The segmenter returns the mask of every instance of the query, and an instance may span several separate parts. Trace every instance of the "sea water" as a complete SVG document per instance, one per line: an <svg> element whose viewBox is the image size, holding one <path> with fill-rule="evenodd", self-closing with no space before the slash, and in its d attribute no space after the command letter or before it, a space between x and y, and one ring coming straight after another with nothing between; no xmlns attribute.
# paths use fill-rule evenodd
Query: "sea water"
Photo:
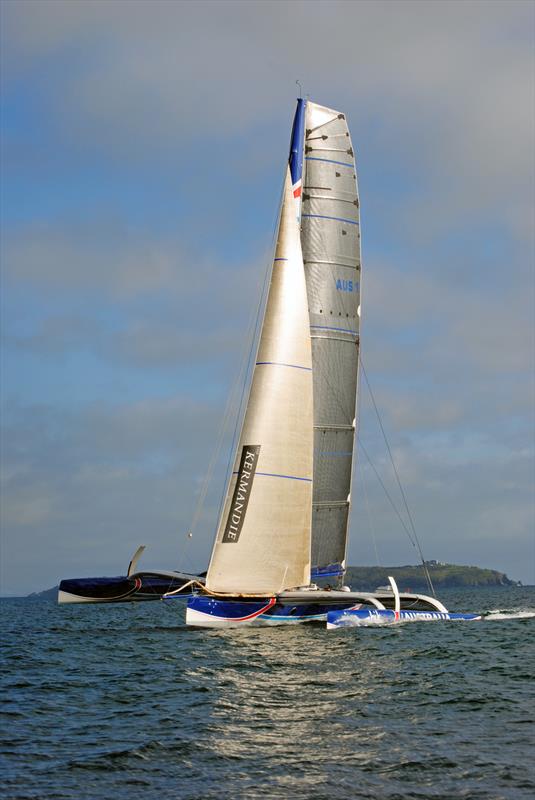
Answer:
<svg viewBox="0 0 535 800"><path fill-rule="evenodd" d="M215 631L187 629L181 603L59 606L40 599L2 600L3 658L2 796L7 800L24 799L122 800L240 798L405 800L409 798L531 798L535 797L534 753L535 587L448 591L440 595L450 609L486 613L484 622L409 623L386 627L328 631L321 625Z"/></svg>

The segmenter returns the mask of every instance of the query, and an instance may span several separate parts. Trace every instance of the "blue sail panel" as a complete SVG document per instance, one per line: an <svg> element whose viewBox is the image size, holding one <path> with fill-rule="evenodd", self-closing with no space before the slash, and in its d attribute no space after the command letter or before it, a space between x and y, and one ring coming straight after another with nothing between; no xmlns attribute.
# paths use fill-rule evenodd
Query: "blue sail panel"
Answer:
<svg viewBox="0 0 535 800"><path fill-rule="evenodd" d="M345 571L344 567L338 563L322 566L312 567L311 574L311 581L329 577L339 577L344 575Z"/></svg>
<svg viewBox="0 0 535 800"><path fill-rule="evenodd" d="M305 111L306 101L301 98L297 99L297 106L293 122L290 147L289 163L292 183L293 198L298 199L301 197L302 187L303 156L304 144Z"/></svg>

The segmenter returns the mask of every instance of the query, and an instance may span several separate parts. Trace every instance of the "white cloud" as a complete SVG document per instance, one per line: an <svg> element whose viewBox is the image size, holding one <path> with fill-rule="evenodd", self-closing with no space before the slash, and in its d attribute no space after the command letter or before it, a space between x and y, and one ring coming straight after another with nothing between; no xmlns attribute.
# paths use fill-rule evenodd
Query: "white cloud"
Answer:
<svg viewBox="0 0 535 800"><path fill-rule="evenodd" d="M290 108L284 111L299 77L316 100L344 107L350 117L359 153L379 141L384 149L394 148L428 188L425 206L416 200L413 210L422 212L439 195L442 213L435 215L435 225L459 219L468 211L499 210L515 226L533 189L533 6L527 2L502 2L431 3L411 2L288 2L283 5L269 2L127 3L18 2L5 9L7 76L61 64L76 49L77 57L70 69L58 70L58 83L43 86L50 109L55 108L59 127L65 135L99 142L139 158L142 148L151 147L189 148L191 139L210 144L207 153L227 155L226 143L234 136L258 134L265 125L277 132L272 146L263 138L255 156L261 158L267 146L275 156L286 137Z"/></svg>
<svg viewBox="0 0 535 800"><path fill-rule="evenodd" d="M218 411L205 384L191 385L191 396L143 399L157 369L172 375L189 370L192 355L216 366L234 351L245 330L264 263L266 225L252 225L264 212L286 152L296 77L314 99L346 111L359 157L364 225L364 358L432 552L429 557L455 560L461 541L474 564L483 544L497 566L507 568L511 539L518 561L510 561L513 578L531 536L533 351L532 228L534 195L533 4L521 2L211 2L22 2L3 4L2 78L8 111L13 96L35 123L7 129L2 161L18 177L13 206L4 217L2 241L5 283L17 301L7 312L6 343L43 364L90 350L98 366L152 368L132 402L56 410L38 406L43 387L25 377L17 419L4 419L10 557L22 573L31 575L16 546L46 539L55 543L45 583L68 573L105 572L149 533L156 542L156 567L173 563L177 531L187 527L192 498L210 451ZM148 175L154 178L153 192L170 191L176 211L162 219L143 191ZM376 528L391 549L392 520L372 491ZM98 182L100 194L71 209L68 198ZM16 202L21 188L29 203ZM136 214L128 204L135 191ZM475 238L469 250L462 237Z"/></svg>

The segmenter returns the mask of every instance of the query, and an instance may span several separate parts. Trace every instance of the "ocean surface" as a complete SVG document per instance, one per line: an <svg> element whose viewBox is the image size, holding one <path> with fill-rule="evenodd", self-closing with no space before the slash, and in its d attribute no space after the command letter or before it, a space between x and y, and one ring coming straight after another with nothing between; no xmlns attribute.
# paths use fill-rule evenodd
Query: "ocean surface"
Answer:
<svg viewBox="0 0 535 800"><path fill-rule="evenodd" d="M0 603L3 636L2 675L3 722L0 752L3 800L28 799L125 800L235 798L269 798L331 800L354 798L401 800L408 798L531 799L535 797L534 737L535 587L448 591L440 595L450 610L486 612L483 623L407 623L398 626L328 631L320 625L236 630L220 632L186 629L182 604L161 602L119 605L61 606L40 599L3 599Z"/></svg>

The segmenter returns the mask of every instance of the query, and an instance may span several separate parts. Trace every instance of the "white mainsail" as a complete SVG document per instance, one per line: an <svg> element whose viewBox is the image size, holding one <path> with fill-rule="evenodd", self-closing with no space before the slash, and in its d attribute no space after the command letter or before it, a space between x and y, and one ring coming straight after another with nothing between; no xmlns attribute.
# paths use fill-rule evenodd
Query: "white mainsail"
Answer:
<svg viewBox="0 0 535 800"><path fill-rule="evenodd" d="M297 222L289 168L286 177L275 257L256 363L233 471L207 575L206 586L209 591L232 594L274 594L288 588L309 584L310 572L313 455L313 398L311 349L308 307L299 226Z"/></svg>

